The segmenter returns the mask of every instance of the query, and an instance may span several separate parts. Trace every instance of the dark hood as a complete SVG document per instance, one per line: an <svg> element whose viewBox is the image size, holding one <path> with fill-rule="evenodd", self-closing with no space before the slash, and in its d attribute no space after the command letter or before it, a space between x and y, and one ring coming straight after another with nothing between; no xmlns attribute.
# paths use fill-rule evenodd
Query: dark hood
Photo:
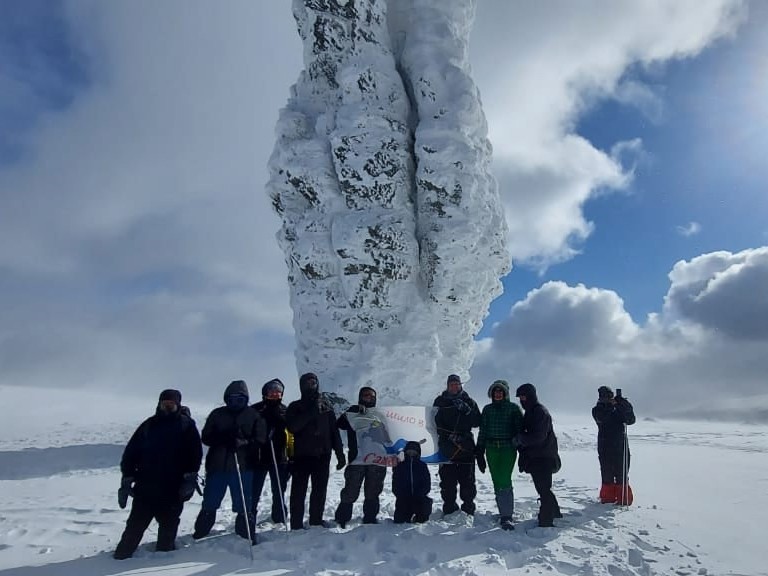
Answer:
<svg viewBox="0 0 768 576"><path fill-rule="evenodd" d="M240 394L244 395L247 397L249 396L249 392L245 380L234 380L226 388L223 396L226 404L228 395L229 396Z"/></svg>
<svg viewBox="0 0 768 576"><path fill-rule="evenodd" d="M526 397L526 402L521 401L522 408L527 408L538 404L537 392L535 386L530 383L525 383L517 388L516 393L516 397L520 397L522 395Z"/></svg>
<svg viewBox="0 0 768 576"><path fill-rule="evenodd" d="M302 399L311 400L319 398L319 379L315 373L308 372L302 375L301 376L299 381L300 391ZM314 379L317 384L314 388L310 385L310 381Z"/></svg>

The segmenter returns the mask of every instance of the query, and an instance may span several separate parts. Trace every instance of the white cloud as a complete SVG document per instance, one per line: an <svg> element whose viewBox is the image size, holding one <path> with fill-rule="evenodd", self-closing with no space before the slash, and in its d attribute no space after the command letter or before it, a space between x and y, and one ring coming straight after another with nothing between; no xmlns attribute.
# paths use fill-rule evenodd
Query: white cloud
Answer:
<svg viewBox="0 0 768 576"><path fill-rule="evenodd" d="M93 83L66 109L44 116L26 139L30 154L21 164L0 168L0 297L0 361L3 382L68 386L84 384L160 388L173 383L189 391L216 388L233 376L267 380L293 365L291 323L284 264L273 235L279 224L263 191L277 113L301 67L301 48L288 3L233 1L225 3L79 0L68 3L69 19ZM572 257L594 228L583 216L583 202L606 189L626 189L632 180L631 164L641 145L628 133L628 143L603 152L572 131L578 116L604 98L614 97L653 110L653 95L626 78L628 68L693 55L735 26L737 1L572 3L567 1L528 4L480 1L471 52L497 155L495 165L506 202L514 256L542 266ZM591 303L587 314L626 336L631 330L616 301L600 292L583 300Z"/></svg>
<svg viewBox="0 0 768 576"><path fill-rule="evenodd" d="M512 382L532 381L541 387L543 400L562 409L585 409L593 400L599 385L620 387L640 402L643 412L658 414L694 412L696 407L707 408L709 414L717 412L717 396L742 397L765 393L765 375L768 371L768 290L768 247L736 253L716 252L677 263L669 275L671 283L662 313L651 317L642 325L636 324L625 311L621 299L611 291L568 286L559 282L546 283L513 306L508 317L493 328L492 337L480 342L472 377L473 390L481 390L495 378L506 377Z"/></svg>
<svg viewBox="0 0 768 576"><path fill-rule="evenodd" d="M691 237L701 232L701 226L698 222L692 221L687 224L683 226L677 226L676 230L679 235L686 237Z"/></svg>
<svg viewBox="0 0 768 576"><path fill-rule="evenodd" d="M67 110L46 116L30 140L34 152L27 162L0 171L0 264L8 289L4 299L14 303L3 312L3 340L7 350L24 350L25 354L3 354L4 376L39 383L69 385L96 381L157 387L176 374L191 387L217 386L229 376L268 378L293 363L291 325L283 259L274 237L279 225L264 190L277 113L301 67L301 47L288 6L241 2L227 4L123 2L107 3L84 1L70 4L70 21L89 58L94 82Z"/></svg>
<svg viewBox="0 0 768 576"><path fill-rule="evenodd" d="M472 50L477 82L482 92L495 152L495 167L504 199L511 233L512 260L530 263L539 268L573 257L595 226L583 217L584 202L607 189L627 189L632 182L631 157L628 168L617 155L600 150L573 132L579 117L601 101L611 98L638 106L648 116L657 121L664 115L656 94L661 88L645 86L629 75L633 67L655 67L668 60L694 56L719 37L733 33L744 14L744 2L727 0L664 2L590 2L573 3L566 0L534 3L479 2Z"/></svg>

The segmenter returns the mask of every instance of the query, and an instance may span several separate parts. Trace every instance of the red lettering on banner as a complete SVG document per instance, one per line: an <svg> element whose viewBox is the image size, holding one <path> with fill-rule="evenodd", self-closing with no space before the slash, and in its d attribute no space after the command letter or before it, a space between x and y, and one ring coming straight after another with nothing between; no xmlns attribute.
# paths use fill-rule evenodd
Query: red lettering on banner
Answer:
<svg viewBox="0 0 768 576"><path fill-rule="evenodd" d="M381 455L374 453L367 453L363 459L364 464L371 464L391 467L395 466L400 462L396 455Z"/></svg>

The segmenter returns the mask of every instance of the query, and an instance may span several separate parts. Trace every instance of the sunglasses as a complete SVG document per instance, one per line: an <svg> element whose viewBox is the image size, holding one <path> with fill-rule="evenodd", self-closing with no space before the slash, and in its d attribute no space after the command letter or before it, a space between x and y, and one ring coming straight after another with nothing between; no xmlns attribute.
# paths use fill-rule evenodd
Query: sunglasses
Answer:
<svg viewBox="0 0 768 576"><path fill-rule="evenodd" d="M281 399L283 395L283 392L278 389L271 389L273 390L268 390L266 394L266 398L271 399Z"/></svg>

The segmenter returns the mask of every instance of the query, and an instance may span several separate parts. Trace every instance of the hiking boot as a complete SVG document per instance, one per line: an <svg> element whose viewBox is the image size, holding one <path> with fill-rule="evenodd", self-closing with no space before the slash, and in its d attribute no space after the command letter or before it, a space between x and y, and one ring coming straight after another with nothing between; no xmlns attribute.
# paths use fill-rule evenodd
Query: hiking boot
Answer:
<svg viewBox="0 0 768 576"><path fill-rule="evenodd" d="M446 516L451 514L459 510L459 509L458 505L454 502L452 503L444 503L442 509L443 515Z"/></svg>
<svg viewBox="0 0 768 576"><path fill-rule="evenodd" d="M500 520L500 526L503 530L508 531L515 530L514 525L511 517L501 517Z"/></svg>
<svg viewBox="0 0 768 576"><path fill-rule="evenodd" d="M474 515L476 508L474 502L469 502L465 503L462 503L461 508L462 511L469 515Z"/></svg>

